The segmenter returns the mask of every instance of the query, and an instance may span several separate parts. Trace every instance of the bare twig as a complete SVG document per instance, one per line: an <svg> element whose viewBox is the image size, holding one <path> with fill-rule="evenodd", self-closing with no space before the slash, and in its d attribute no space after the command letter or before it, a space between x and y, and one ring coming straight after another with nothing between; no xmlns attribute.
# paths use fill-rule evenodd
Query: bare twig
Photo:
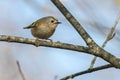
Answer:
<svg viewBox="0 0 120 80"><path fill-rule="evenodd" d="M18 69L23 80L26 80L21 68L20 63L19 65L19 61L17 61L17 63Z"/></svg>
<svg viewBox="0 0 120 80"><path fill-rule="evenodd" d="M94 65L97 58L97 56L94 56L93 60L91 62L89 69L92 69Z"/></svg>
<svg viewBox="0 0 120 80"><path fill-rule="evenodd" d="M113 38L115 35L114 31L115 33L115 29L120 19L120 13L119 13L114 23L114 25L111 29L107 37L102 46L102 48L104 48L109 40L113 39ZM90 68L88 69L92 69L94 65L97 58L97 56L94 56L93 60L91 62Z"/></svg>
<svg viewBox="0 0 120 80"><path fill-rule="evenodd" d="M106 64L108 65L104 65L102 66L96 67L92 69L85 70L74 74L67 76L59 80L65 80L76 77L77 76L89 73L94 72L99 70L108 69L106 68L110 68L114 67L110 64Z"/></svg>

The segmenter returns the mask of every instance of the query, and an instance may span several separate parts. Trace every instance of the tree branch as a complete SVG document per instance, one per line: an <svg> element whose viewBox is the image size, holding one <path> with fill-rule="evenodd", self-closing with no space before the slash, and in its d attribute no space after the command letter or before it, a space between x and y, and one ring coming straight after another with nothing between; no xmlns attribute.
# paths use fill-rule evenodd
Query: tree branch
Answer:
<svg viewBox="0 0 120 80"><path fill-rule="evenodd" d="M71 50L81 52L86 52L86 54L89 48L87 47L81 46L70 44L58 42L53 42L51 45L51 42L41 40L40 39L38 43L39 45L37 46L41 46L50 47L57 48ZM35 39L30 39L21 37L11 36L4 35L0 35L0 41L14 42L19 43L30 44L35 46L36 44L36 43Z"/></svg>
<svg viewBox="0 0 120 80"><path fill-rule="evenodd" d="M18 69L23 80L26 80L21 68L19 61L16 61L18 68Z"/></svg>
<svg viewBox="0 0 120 80"><path fill-rule="evenodd" d="M106 64L108 65L104 65L102 66L96 67L92 69L85 70L74 74L67 76L59 80L65 80L76 77L77 76L89 73L101 70L114 67L115 66L110 65L112 64Z"/></svg>
<svg viewBox="0 0 120 80"><path fill-rule="evenodd" d="M55 5L61 12L66 18L73 26L76 30L81 36L84 40L88 46L93 46L91 45L96 43L93 41L93 40L85 30L82 26L72 15L64 6L59 0L51 0Z"/></svg>

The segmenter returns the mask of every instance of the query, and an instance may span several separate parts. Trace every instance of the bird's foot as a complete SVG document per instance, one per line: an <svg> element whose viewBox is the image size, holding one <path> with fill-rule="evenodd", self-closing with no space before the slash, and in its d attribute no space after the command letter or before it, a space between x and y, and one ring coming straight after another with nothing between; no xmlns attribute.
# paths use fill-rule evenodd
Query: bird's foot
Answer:
<svg viewBox="0 0 120 80"><path fill-rule="evenodd" d="M46 39L49 40L51 45L53 44L53 41L50 39Z"/></svg>
<svg viewBox="0 0 120 80"><path fill-rule="evenodd" d="M36 38L35 41L35 46L38 47L39 45L39 40L40 42L39 38Z"/></svg>

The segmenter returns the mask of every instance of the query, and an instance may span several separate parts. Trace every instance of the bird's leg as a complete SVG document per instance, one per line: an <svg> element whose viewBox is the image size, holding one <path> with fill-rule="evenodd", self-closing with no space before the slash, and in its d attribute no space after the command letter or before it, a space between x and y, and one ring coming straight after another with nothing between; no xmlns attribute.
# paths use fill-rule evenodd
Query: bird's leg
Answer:
<svg viewBox="0 0 120 80"><path fill-rule="evenodd" d="M39 40L40 42L39 38L36 38L35 41L35 46L38 47L39 45Z"/></svg>

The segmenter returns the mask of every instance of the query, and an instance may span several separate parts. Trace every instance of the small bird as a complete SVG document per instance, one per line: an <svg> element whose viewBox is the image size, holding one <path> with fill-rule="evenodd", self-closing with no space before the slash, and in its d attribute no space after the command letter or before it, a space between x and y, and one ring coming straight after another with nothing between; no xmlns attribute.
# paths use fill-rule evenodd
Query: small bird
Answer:
<svg viewBox="0 0 120 80"><path fill-rule="evenodd" d="M36 37L37 41L39 39L49 39L49 37L51 37L55 31L56 28L58 24L62 23L58 21L59 20L51 16L47 16L47 17L40 18L40 19L34 22L28 26L23 28L26 29L31 29L31 32L34 37Z"/></svg>

